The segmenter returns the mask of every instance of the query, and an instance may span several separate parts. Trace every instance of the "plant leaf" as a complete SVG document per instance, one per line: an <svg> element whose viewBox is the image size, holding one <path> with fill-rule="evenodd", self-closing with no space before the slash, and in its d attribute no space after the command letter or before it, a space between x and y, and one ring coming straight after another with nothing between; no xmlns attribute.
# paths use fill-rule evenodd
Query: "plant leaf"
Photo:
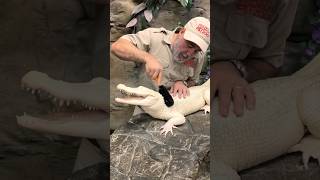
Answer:
<svg viewBox="0 0 320 180"><path fill-rule="evenodd" d="M145 19L149 22L152 20L153 16L151 11L149 10L145 10L144 13Z"/></svg>
<svg viewBox="0 0 320 180"><path fill-rule="evenodd" d="M142 10L146 9L146 4L144 3L140 3L140 4L136 6L133 10L131 14L133 16L136 14L140 13Z"/></svg>
<svg viewBox="0 0 320 180"><path fill-rule="evenodd" d="M183 7L187 7L188 4L188 0L178 0L181 4Z"/></svg>
<svg viewBox="0 0 320 180"><path fill-rule="evenodd" d="M132 18L134 19L130 20L126 26L126 28L128 28L136 25L137 23L137 18Z"/></svg>

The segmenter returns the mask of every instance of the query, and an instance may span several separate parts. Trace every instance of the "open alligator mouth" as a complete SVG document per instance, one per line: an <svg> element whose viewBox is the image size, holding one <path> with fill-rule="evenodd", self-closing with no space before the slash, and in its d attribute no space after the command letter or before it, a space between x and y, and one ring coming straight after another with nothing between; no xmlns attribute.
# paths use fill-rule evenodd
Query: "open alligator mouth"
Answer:
<svg viewBox="0 0 320 180"><path fill-rule="evenodd" d="M45 74L38 72L32 72L25 75L22 80L22 88L35 95L40 102L51 102L55 110L45 115L37 115L37 117L29 115L25 113L21 116L17 116L17 120L18 124L24 127L40 131L59 134L79 137L83 137L99 139L107 139L107 118L106 109L100 109L101 105L96 106L90 102L89 96L85 94L82 96L85 101L81 101L81 95L77 95L69 96L71 91L75 91L79 92L84 91L81 87L88 91L87 87L88 83L76 83L76 87L73 83L62 82L64 81L58 81L51 79ZM29 75L32 75L32 82L30 79ZM104 99L106 103L108 99ZM90 94L90 91L85 92ZM107 94L105 90L104 94Z"/></svg>
<svg viewBox="0 0 320 180"><path fill-rule="evenodd" d="M123 97L117 97L115 100L120 103L136 104L136 102L140 102L146 99L148 95L149 97L150 95L140 93L136 93L138 92L138 89L134 88L126 87L125 85L121 84L120 83L117 87L117 89L121 92L122 96Z"/></svg>

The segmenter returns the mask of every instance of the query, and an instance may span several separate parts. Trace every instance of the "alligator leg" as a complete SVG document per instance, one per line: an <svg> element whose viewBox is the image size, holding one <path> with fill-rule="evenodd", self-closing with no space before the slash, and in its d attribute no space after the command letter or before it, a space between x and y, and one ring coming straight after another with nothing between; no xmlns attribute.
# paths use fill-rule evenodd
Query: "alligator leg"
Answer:
<svg viewBox="0 0 320 180"><path fill-rule="evenodd" d="M300 115L301 119L303 123L307 127L311 134L320 139L320 108L319 104L320 100L320 83L318 82L310 86L306 87L301 92L298 97L297 102L298 111Z"/></svg>
<svg viewBox="0 0 320 180"><path fill-rule="evenodd" d="M179 114L174 117L168 120L160 129L161 129L160 133L165 135L165 137L168 132L169 132L173 135L172 129L174 128L178 128L175 126L180 125L185 123L185 117L183 115Z"/></svg>
<svg viewBox="0 0 320 180"><path fill-rule="evenodd" d="M289 151L290 152L294 152L298 151L302 152L303 156L303 162L305 169L308 169L308 163L310 158L312 157L318 160L319 165L320 163L320 139L317 138L311 135L304 137L300 143L292 147Z"/></svg>
<svg viewBox="0 0 320 180"><path fill-rule="evenodd" d="M242 179L240 177L234 169L229 166L228 166L223 163L215 161L213 161L213 178L211 179L222 180L238 180Z"/></svg>
<svg viewBox="0 0 320 180"><path fill-rule="evenodd" d="M203 110L204 110L205 115L208 111L209 114L210 110L210 89L209 89L205 91L203 95L204 99L205 99L206 105L205 106L200 109Z"/></svg>
<svg viewBox="0 0 320 180"><path fill-rule="evenodd" d="M306 88L299 94L298 98L297 105L299 113L304 125L306 125L311 135L307 136L302 139L300 143L292 147L289 152L301 151L303 154L303 163L305 168L308 169L308 164L310 157L316 158L320 164L320 108L319 104L320 100L320 83L316 83Z"/></svg>

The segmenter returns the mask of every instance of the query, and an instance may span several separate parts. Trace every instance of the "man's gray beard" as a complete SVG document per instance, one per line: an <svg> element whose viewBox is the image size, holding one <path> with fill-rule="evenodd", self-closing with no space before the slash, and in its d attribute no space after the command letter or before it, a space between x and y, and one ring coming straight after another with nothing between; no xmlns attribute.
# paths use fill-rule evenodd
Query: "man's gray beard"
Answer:
<svg viewBox="0 0 320 180"><path fill-rule="evenodd" d="M179 56L180 52L177 52L173 46L175 45L171 45L170 50L171 48L172 58L173 62L180 63L180 64L184 62L182 61L177 60L179 59Z"/></svg>

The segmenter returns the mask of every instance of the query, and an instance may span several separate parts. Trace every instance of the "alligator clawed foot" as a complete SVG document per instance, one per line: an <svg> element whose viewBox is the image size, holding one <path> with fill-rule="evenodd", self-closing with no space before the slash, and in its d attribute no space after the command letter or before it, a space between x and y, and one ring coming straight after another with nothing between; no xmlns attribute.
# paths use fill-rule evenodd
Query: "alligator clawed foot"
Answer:
<svg viewBox="0 0 320 180"><path fill-rule="evenodd" d="M166 124L165 122L165 126L164 124L160 129L160 134L164 134L166 138L167 133L170 132L171 132L172 136L173 134L173 128L178 128L172 124L167 122Z"/></svg>
<svg viewBox="0 0 320 180"><path fill-rule="evenodd" d="M209 105L205 105L205 106L201 108L202 111L203 109L206 116L206 113L210 113L210 106Z"/></svg>
<svg viewBox="0 0 320 180"><path fill-rule="evenodd" d="M308 136L303 138L300 143L296 145L289 149L289 152L292 152L301 151L302 153L303 162L305 169L308 169L308 164L311 157L316 158L318 162L320 165L320 139L318 139L311 135Z"/></svg>

